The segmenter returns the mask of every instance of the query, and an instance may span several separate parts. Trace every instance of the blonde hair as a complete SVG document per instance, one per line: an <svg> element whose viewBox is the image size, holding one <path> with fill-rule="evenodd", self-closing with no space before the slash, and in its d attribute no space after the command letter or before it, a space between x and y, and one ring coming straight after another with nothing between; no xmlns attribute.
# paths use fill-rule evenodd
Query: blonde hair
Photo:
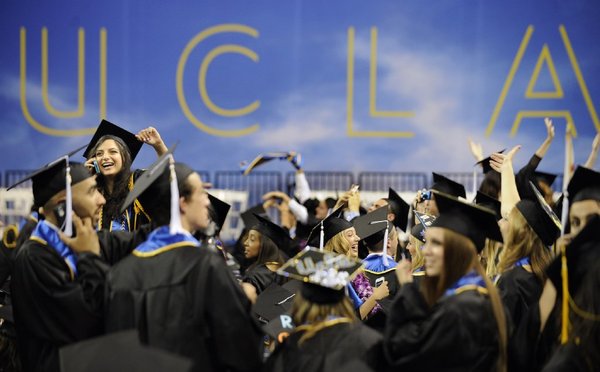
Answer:
<svg viewBox="0 0 600 372"><path fill-rule="evenodd" d="M513 268L514 264L519 260L525 257L530 257L531 267L533 272L542 284L547 278L545 271L552 258L552 253L543 243L527 222L525 218L517 208L513 208L508 218L509 226L506 241L499 260L498 269L498 273L503 273Z"/></svg>
<svg viewBox="0 0 600 372"><path fill-rule="evenodd" d="M487 277L493 280L499 273L498 270L498 257L501 252L503 244L489 239L487 239L484 247L481 253L480 257L480 261L485 271Z"/></svg>
<svg viewBox="0 0 600 372"><path fill-rule="evenodd" d="M411 266L411 270L413 271L423 266L424 264L424 257L422 251L423 246L424 244L418 239L411 235L409 237L410 243L415 247L414 251L416 252L412 256Z"/></svg>
<svg viewBox="0 0 600 372"><path fill-rule="evenodd" d="M344 230L335 235L325 244L324 249L326 251L332 252L344 255L347 255L350 250L350 244L346 237L343 234Z"/></svg>
<svg viewBox="0 0 600 372"><path fill-rule="evenodd" d="M299 340L299 344L313 337L318 332L328 326L327 320L331 317L341 317L350 319L352 323L357 321L353 307L346 295L340 302L329 304L318 304L310 301L303 297L301 291L297 291L292 307L290 311L294 324L301 325L307 325L308 327L304 333Z"/></svg>

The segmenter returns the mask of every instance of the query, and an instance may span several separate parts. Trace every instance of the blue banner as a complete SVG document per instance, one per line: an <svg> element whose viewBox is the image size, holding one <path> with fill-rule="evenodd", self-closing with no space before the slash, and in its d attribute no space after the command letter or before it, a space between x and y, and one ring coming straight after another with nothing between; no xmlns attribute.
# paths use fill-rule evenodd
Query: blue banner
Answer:
<svg viewBox="0 0 600 372"><path fill-rule="evenodd" d="M543 117L552 117L557 135L540 169L562 174L566 122L571 122L575 129L575 162L585 163L594 136L599 131L598 104L600 100L600 45L596 37L600 20L600 3L593 1L426 1L274 1L89 1L61 0L53 1L2 1L0 18L0 124L2 131L0 169L32 169L88 141L102 117L135 132L151 125L157 128L168 146L180 139L176 157L198 169L215 170L238 169L239 162L269 151L300 151L306 170L391 171L470 171L475 161L467 144L467 137L483 144L484 155L517 144L524 145L515 163L524 164L547 136ZM134 166L145 167L156 157L151 148L143 149Z"/></svg>

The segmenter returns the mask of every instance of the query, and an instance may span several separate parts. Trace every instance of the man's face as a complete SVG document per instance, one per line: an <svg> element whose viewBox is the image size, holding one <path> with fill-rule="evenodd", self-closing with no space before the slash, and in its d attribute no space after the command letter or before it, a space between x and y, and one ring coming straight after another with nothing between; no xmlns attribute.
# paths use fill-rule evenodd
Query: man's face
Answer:
<svg viewBox="0 0 600 372"><path fill-rule="evenodd" d="M584 200L573 203L570 208L569 218L570 224L570 234L574 236L578 234L585 226L589 220L595 215L600 213L600 202L593 200Z"/></svg>
<svg viewBox="0 0 600 372"><path fill-rule="evenodd" d="M106 200L98 190L96 180L96 176L92 176L72 186L72 199L74 212L81 218L85 218L87 217L92 218L94 226L97 225L100 215L101 208L105 204Z"/></svg>
<svg viewBox="0 0 600 372"><path fill-rule="evenodd" d="M203 186L200 176L194 172L187 177L186 181L193 190L187 200L183 200L182 205L184 208L184 217L189 225L190 231L194 231L205 228L208 226L210 219L208 206L209 208L210 201L208 195Z"/></svg>

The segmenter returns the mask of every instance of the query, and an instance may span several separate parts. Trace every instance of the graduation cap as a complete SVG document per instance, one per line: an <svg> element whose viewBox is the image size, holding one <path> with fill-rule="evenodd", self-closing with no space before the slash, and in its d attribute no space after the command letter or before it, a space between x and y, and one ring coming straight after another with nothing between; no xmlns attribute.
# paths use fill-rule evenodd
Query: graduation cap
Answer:
<svg viewBox="0 0 600 372"><path fill-rule="evenodd" d="M476 205L468 203L453 196L434 190L436 201L440 214L430 226L446 228L457 233L465 236L473 242L478 252L481 252L484 246L486 238L502 242L502 237L493 211L489 209Z"/></svg>
<svg viewBox="0 0 600 372"><path fill-rule="evenodd" d="M516 208L520 211L531 228L546 246L552 245L559 236L562 228L561 222L560 221L550 206L546 202L542 195L531 181L529 181L530 188L535 196L536 200L521 199L516 205Z"/></svg>
<svg viewBox="0 0 600 372"><path fill-rule="evenodd" d="M411 230L411 235L413 236L425 244L425 233L426 229L430 227L436 219L435 216L422 213L414 211L415 215L420 223L416 224Z"/></svg>
<svg viewBox="0 0 600 372"><path fill-rule="evenodd" d="M486 158L481 160L476 163L475 162L475 166L480 164L483 170L483 174L486 174L493 171L495 172L495 171L491 166L490 164L491 160L491 156L489 156ZM497 152L498 153L502 153L507 149L503 149Z"/></svg>
<svg viewBox="0 0 600 372"><path fill-rule="evenodd" d="M103 119L97 129L83 154L86 159L88 159L96 154L91 154L92 149L96 146L100 138L107 135L111 135L120 138L128 148L133 162L143 145L143 142L139 141L136 136L132 133L108 121Z"/></svg>
<svg viewBox="0 0 600 372"><path fill-rule="evenodd" d="M61 372L103 372L107 371L120 372L157 372L168 371L179 372L190 371L193 364L190 359L156 348L146 346L141 344L138 337L137 330L112 333L66 346L59 349L60 365Z"/></svg>
<svg viewBox="0 0 600 372"><path fill-rule="evenodd" d="M558 175L549 173L539 171L535 171L534 174L534 178L538 181L542 181L548 185L549 186L551 186L554 182Z"/></svg>
<svg viewBox="0 0 600 372"><path fill-rule="evenodd" d="M383 240L384 230L386 228L387 214L387 206L383 206L371 212L353 219L352 223L356 231L356 234L370 246L377 244Z"/></svg>
<svg viewBox="0 0 600 372"><path fill-rule="evenodd" d="M48 202L54 195L63 190L66 190L65 211L65 217L63 230L66 236L72 236L72 186L92 176L92 173L83 164L70 162L70 157L86 146L82 146L47 164L31 173L8 188L9 190L30 179L32 180L32 189L34 197L34 204L38 206L42 206Z"/></svg>
<svg viewBox="0 0 600 372"><path fill-rule="evenodd" d="M315 247L323 248L329 240L339 233L349 228L353 227L352 223L340 217L343 207L338 207L338 208L328 215L328 216L313 227L307 239L307 245Z"/></svg>
<svg viewBox="0 0 600 372"><path fill-rule="evenodd" d="M258 204L242 212L240 215L246 229L250 228L258 223L258 221L255 215L260 215L265 217L269 217L268 216L262 204Z"/></svg>
<svg viewBox="0 0 600 372"><path fill-rule="evenodd" d="M217 231L220 231L223 227L228 213L231 207L229 204L221 200L214 196L209 193L208 197L210 201L210 210L209 208L211 220L217 225Z"/></svg>
<svg viewBox="0 0 600 372"><path fill-rule="evenodd" d="M501 219L501 203L499 200L492 197L482 192L477 191L476 197L474 201L476 204L487 208L493 210L496 214L496 219L499 220Z"/></svg>
<svg viewBox="0 0 600 372"><path fill-rule="evenodd" d="M434 185L430 189L435 190L457 197L466 198L466 192L465 187L461 184L446 177L438 173L432 172Z"/></svg>
<svg viewBox="0 0 600 372"><path fill-rule="evenodd" d="M259 294L253 307L253 312L263 319L268 322L282 314L290 311L295 293L294 293L275 283L273 283Z"/></svg>
<svg viewBox="0 0 600 372"><path fill-rule="evenodd" d="M301 154L293 152L268 152L270 153L260 154L249 163L244 161L240 165L241 170L243 175L247 175L253 170L259 166L268 162L275 159L282 160L286 160L291 162L296 169L300 169L301 165Z"/></svg>
<svg viewBox="0 0 600 372"><path fill-rule="evenodd" d="M395 215L393 223L396 227L398 227L404 231L406 229L408 221L408 216L410 208L409 204L405 202L403 198L391 188L389 188L388 195L388 199L387 199L392 211Z"/></svg>
<svg viewBox="0 0 600 372"><path fill-rule="evenodd" d="M288 232L278 225L274 223L267 218L261 216L257 214L253 214L257 221L258 222L249 229L254 230L259 232L273 241L276 246L280 249L284 250L291 244L291 239Z"/></svg>
<svg viewBox="0 0 600 372"><path fill-rule="evenodd" d="M290 314L286 312L279 315L274 318L270 321L263 327L263 331L273 339L278 341L280 343L294 330L295 326L292 318Z"/></svg>
<svg viewBox="0 0 600 372"><path fill-rule="evenodd" d="M137 199L148 209L161 203L165 203L165 200L170 200L170 234L185 233L181 225L179 206L179 188L194 171L186 165L181 163L176 163L172 154L176 147L174 144L166 153L161 156L145 171L139 176L133 188L126 197L120 208L121 213L126 209Z"/></svg>
<svg viewBox="0 0 600 372"><path fill-rule="evenodd" d="M567 188L569 200L571 204L578 201L587 200L593 200L600 201L600 173L582 166L578 166L570 180Z"/></svg>
<svg viewBox="0 0 600 372"><path fill-rule="evenodd" d="M362 239L367 246L367 248L372 247L383 241L383 257L384 265L387 266L387 242L390 228L394 227L387 219L387 206L383 206L365 215L355 218L352 222L355 228L357 235Z"/></svg>
<svg viewBox="0 0 600 372"><path fill-rule="evenodd" d="M308 247L289 260L281 267L277 270L277 274L290 278L302 281L304 283L301 289L302 297L314 303L323 304L332 304L341 301L345 295L345 287L354 277L362 267L362 263L358 260L347 256Z"/></svg>

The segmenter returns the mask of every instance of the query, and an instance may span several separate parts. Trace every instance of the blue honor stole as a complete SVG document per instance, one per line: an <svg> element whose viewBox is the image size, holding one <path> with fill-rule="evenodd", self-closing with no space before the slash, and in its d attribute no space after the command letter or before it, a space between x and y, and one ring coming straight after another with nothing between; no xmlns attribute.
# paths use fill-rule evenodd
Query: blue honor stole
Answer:
<svg viewBox="0 0 600 372"><path fill-rule="evenodd" d="M487 290L484 279L478 274L473 270L462 277L455 283L449 288L445 291L444 296L450 296L461 292L465 290L473 289L477 289L481 288L487 292Z"/></svg>
<svg viewBox="0 0 600 372"><path fill-rule="evenodd" d="M151 257L176 248L187 246L191 246L200 247L200 242L189 233L170 234L169 230L169 226L163 226L152 231L147 240L136 248L132 253L138 257Z"/></svg>
<svg viewBox="0 0 600 372"><path fill-rule="evenodd" d="M515 268L516 267L530 266L531 265L529 257L523 257L514 264Z"/></svg>
<svg viewBox="0 0 600 372"><path fill-rule="evenodd" d="M70 270L73 279L77 274L77 256L60 238L58 232L58 228L44 220L41 220L36 226L30 238L42 244L45 244L53 249L63 258Z"/></svg>

